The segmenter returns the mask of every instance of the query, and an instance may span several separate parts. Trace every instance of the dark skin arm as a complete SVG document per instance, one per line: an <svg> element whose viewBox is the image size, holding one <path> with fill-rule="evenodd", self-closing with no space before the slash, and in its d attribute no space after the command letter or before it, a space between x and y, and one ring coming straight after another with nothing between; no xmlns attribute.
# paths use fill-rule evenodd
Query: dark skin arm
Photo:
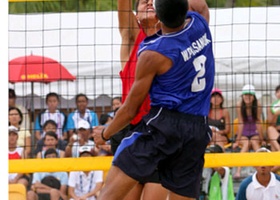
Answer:
<svg viewBox="0 0 280 200"><path fill-rule="evenodd" d="M103 136L108 139L115 133L119 131L127 125L128 125L130 121L134 118L137 113L139 108L143 102L148 93L155 75L159 75L164 73L170 69L172 65L172 61L166 57L156 52L152 51L144 51L140 56L137 63L135 80L131 90L125 102L118 111L112 122L110 124L104 131ZM95 144L104 144L105 142L101 137L101 130L105 128L101 126L95 128L93 133Z"/></svg>

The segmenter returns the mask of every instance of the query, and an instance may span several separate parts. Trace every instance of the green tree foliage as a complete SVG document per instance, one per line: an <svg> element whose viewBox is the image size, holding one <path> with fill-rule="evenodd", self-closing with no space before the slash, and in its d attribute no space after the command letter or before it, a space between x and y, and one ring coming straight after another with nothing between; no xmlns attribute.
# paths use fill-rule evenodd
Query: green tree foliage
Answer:
<svg viewBox="0 0 280 200"><path fill-rule="evenodd" d="M16 0L10 0L9 7L9 13L13 14L32 13L42 13L65 12L77 12L100 11L108 11L117 9L117 0L43 0L33 1L27 0L23 3L22 1L16 2ZM265 6L280 5L280 0L206 0L210 8L238 7L244 7Z"/></svg>

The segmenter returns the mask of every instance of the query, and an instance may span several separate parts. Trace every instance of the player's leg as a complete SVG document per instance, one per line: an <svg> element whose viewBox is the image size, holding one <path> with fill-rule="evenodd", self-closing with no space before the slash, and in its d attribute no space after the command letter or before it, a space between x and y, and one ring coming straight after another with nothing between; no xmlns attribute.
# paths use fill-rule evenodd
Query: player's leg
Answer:
<svg viewBox="0 0 280 200"><path fill-rule="evenodd" d="M98 200L109 200L107 199L114 200L119 200L124 198L127 194L137 183L138 182L127 175L119 168L115 166L112 166L107 176L106 180L105 185L102 189L100 195L99 194Z"/></svg>
<svg viewBox="0 0 280 200"><path fill-rule="evenodd" d="M169 200L195 200L195 198L191 198L182 196L174 193L172 192L170 192L169 196Z"/></svg>
<svg viewBox="0 0 280 200"><path fill-rule="evenodd" d="M141 198L141 196L143 188L143 184L137 183L128 193L123 200L140 200Z"/></svg>
<svg viewBox="0 0 280 200"><path fill-rule="evenodd" d="M168 190L161 185L160 183L156 183L148 182L149 183L145 183L142 194L142 200L166 200L168 195Z"/></svg>

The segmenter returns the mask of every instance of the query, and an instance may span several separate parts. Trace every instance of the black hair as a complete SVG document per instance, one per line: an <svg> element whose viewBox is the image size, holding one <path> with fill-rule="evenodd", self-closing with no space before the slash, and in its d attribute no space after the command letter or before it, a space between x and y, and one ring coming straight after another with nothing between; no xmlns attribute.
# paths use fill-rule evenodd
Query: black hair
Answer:
<svg viewBox="0 0 280 200"><path fill-rule="evenodd" d="M79 97L85 97L86 99L86 101L88 101L88 97L84 94L82 93L80 93L76 95L75 98L75 102L77 103Z"/></svg>
<svg viewBox="0 0 280 200"><path fill-rule="evenodd" d="M220 108L223 109L224 98L223 97L219 92L215 92L211 94L211 97L215 95L219 95L222 99L222 101L220 105ZM211 110L213 106L211 102L210 103L210 108Z"/></svg>
<svg viewBox="0 0 280 200"><path fill-rule="evenodd" d="M56 97L59 102L59 99L60 101L59 96L58 94L54 92L51 92L47 94L46 97L46 104L48 100L50 97Z"/></svg>
<svg viewBox="0 0 280 200"><path fill-rule="evenodd" d="M113 118L109 115L107 114L101 114L99 120L100 125L105 125L109 118Z"/></svg>
<svg viewBox="0 0 280 200"><path fill-rule="evenodd" d="M280 91L280 85L278 85L279 86L276 86L275 91L276 93L279 89Z"/></svg>
<svg viewBox="0 0 280 200"><path fill-rule="evenodd" d="M254 99L252 103L251 109L253 120L256 121L258 120L258 114L257 116L258 108L258 101L255 95L253 95L254 97ZM243 121L246 122L248 121L248 118L246 110L246 105L242 97L241 107L240 110L241 108L241 113Z"/></svg>
<svg viewBox="0 0 280 200"><path fill-rule="evenodd" d="M46 121L45 121L43 125L43 129L45 129L45 128L48 124L52 124L53 125L57 128L57 124L54 120L50 119Z"/></svg>
<svg viewBox="0 0 280 200"><path fill-rule="evenodd" d="M9 97L16 98L16 94L14 89L9 88Z"/></svg>
<svg viewBox="0 0 280 200"><path fill-rule="evenodd" d="M122 102L122 97L118 96L112 98L112 102L115 100L120 100L118 101Z"/></svg>
<svg viewBox="0 0 280 200"><path fill-rule="evenodd" d="M19 122L19 125L21 125L23 119L23 115L20 109L16 107L9 107L9 114L11 110L17 110L17 112L18 112L21 119ZM10 126L10 121L9 124Z"/></svg>
<svg viewBox="0 0 280 200"><path fill-rule="evenodd" d="M45 141L46 136L54 137L57 141L58 139L58 137L56 133L52 131L49 131L45 133L44 139Z"/></svg>
<svg viewBox="0 0 280 200"><path fill-rule="evenodd" d="M52 148L50 148L46 150L44 156L46 159L47 155L52 154L56 154L57 158L58 157L58 153L57 153L56 149Z"/></svg>
<svg viewBox="0 0 280 200"><path fill-rule="evenodd" d="M169 28L176 28L180 26L184 23L188 9L188 1L186 0L156 0L155 3L156 14L161 22L166 26Z"/></svg>

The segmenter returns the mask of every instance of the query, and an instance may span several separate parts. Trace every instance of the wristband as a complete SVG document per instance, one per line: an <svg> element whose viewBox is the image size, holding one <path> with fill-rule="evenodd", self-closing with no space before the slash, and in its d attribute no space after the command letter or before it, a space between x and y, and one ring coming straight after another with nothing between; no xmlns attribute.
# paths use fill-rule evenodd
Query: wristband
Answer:
<svg viewBox="0 0 280 200"><path fill-rule="evenodd" d="M105 127L101 132L101 138L105 141L109 141L110 139L111 138L107 139L105 138L104 135Z"/></svg>

